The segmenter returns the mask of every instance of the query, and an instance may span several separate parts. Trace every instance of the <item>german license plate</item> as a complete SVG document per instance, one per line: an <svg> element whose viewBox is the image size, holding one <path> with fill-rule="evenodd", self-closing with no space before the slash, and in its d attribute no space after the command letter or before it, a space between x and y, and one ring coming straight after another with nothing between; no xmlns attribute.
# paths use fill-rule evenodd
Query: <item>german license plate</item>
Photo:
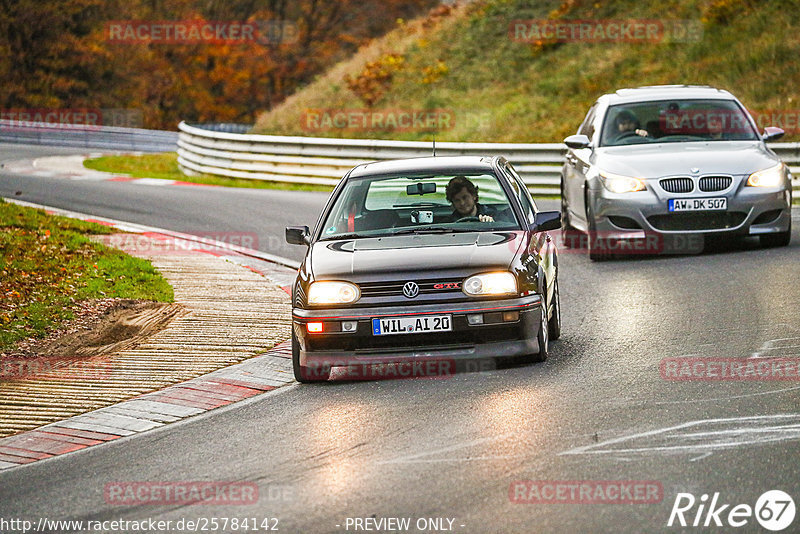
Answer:
<svg viewBox="0 0 800 534"><path fill-rule="evenodd" d="M727 198L720 198L669 199L668 208L670 212L689 211L702 211L727 210Z"/></svg>
<svg viewBox="0 0 800 534"><path fill-rule="evenodd" d="M452 331L452 319L450 315L428 315L424 316L408 316L389 318L372 318L373 335L411 334L416 333L439 332Z"/></svg>

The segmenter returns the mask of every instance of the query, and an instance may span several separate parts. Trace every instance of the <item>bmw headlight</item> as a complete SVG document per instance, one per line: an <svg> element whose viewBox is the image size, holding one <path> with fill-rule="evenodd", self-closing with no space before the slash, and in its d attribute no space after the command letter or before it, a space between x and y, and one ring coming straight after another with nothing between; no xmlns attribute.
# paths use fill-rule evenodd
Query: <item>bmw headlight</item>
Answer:
<svg viewBox="0 0 800 534"><path fill-rule="evenodd" d="M625 193L645 190L646 188L644 181L638 178L627 176L606 172L600 172L600 178L605 188L614 193Z"/></svg>
<svg viewBox="0 0 800 534"><path fill-rule="evenodd" d="M469 296L484 296L497 295L516 294L517 290L516 278L511 272L493 272L491 273L483 273L469 277L464 283L462 287L463 292Z"/></svg>
<svg viewBox="0 0 800 534"><path fill-rule="evenodd" d="M356 302L360 297L360 289L352 283L339 281L316 281L311 284L308 291L308 303L314 305L343 304L350 304Z"/></svg>
<svg viewBox="0 0 800 534"><path fill-rule="evenodd" d="M784 163L780 163L774 166L751 174L747 181L747 186L764 187L776 187L780 185L784 178Z"/></svg>

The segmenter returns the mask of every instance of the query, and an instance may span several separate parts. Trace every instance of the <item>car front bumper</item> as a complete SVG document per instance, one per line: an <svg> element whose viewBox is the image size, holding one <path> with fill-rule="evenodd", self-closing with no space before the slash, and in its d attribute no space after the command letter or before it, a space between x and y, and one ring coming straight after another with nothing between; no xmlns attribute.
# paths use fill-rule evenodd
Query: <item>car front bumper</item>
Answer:
<svg viewBox="0 0 800 534"><path fill-rule="evenodd" d="M659 239L652 241L653 248L663 252L699 252L703 245L703 238L718 235L753 236L786 232L791 225L791 189L787 187L765 188L744 186L745 177L737 177L732 187L720 192L669 193L660 188L657 181L649 181L646 190L632 193L612 193L600 185L590 191L589 199L598 236L622 240L636 240L656 235ZM727 209L718 211L700 211L670 212L668 208L669 199L722 198L727 198Z"/></svg>
<svg viewBox="0 0 800 534"><path fill-rule="evenodd" d="M525 296L499 300L487 300L440 304L390 306L370 308L311 309L293 309L292 320L294 333L298 341L300 365L304 367L334 367L376 363L403 363L428 360L467 360L489 358L522 356L538 352L537 336L541 320L542 297L536 293ZM452 330L447 332L374 335L371 320L424 315L451 315ZM324 327L322 333L308 333L307 324L322 322ZM482 316L483 324L471 324L467 318L471 316ZM356 323L354 331L343 331L343 322Z"/></svg>

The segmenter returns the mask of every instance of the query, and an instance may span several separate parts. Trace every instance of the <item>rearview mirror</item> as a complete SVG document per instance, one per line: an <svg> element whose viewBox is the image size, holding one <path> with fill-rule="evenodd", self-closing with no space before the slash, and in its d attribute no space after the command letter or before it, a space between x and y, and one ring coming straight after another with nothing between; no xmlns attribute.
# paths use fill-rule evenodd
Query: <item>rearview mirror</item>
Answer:
<svg viewBox="0 0 800 534"><path fill-rule="evenodd" d="M564 143L570 148L577 149L588 148L591 142L589 138L585 135L581 134L572 135L564 139Z"/></svg>
<svg viewBox="0 0 800 534"><path fill-rule="evenodd" d="M307 245L310 243L310 232L308 226L300 226L296 227L285 227L285 238L288 244Z"/></svg>
<svg viewBox="0 0 800 534"><path fill-rule="evenodd" d="M534 223L531 223L530 230L536 232L540 232L554 230L561 228L561 211L544 211L536 213Z"/></svg>
<svg viewBox="0 0 800 534"><path fill-rule="evenodd" d="M773 141L778 139L782 137L785 133L783 129L776 127L769 126L765 128L762 138L765 142Z"/></svg>
<svg viewBox="0 0 800 534"><path fill-rule="evenodd" d="M406 187L407 195L422 195L434 193L436 192L437 187L435 182L421 182L419 183L411 184Z"/></svg>

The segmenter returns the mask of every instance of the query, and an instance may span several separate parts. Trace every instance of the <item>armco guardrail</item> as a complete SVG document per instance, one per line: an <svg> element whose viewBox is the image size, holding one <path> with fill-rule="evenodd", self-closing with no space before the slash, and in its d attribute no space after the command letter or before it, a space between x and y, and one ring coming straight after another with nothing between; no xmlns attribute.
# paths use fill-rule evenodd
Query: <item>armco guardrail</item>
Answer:
<svg viewBox="0 0 800 534"><path fill-rule="evenodd" d="M183 122L179 124L178 163L185 174L201 173L238 178L314 184L335 185L350 168L361 163L398 158L432 155L432 143L424 142L259 135L237 133L246 128L240 125L190 125ZM436 155L504 155L512 162L532 192L543 194L559 194L560 173L565 147L562 143L535 144L513 143L471 143L437 142ZM790 165L795 176L800 176L800 143L769 144L773 150ZM800 187L800 180L796 180L795 191Z"/></svg>
<svg viewBox="0 0 800 534"><path fill-rule="evenodd" d="M200 173L239 178L315 184L334 185L353 166L365 162L398 158L426 156L432 154L432 143L423 142L254 135L246 133L251 126L239 124L190 125L184 122L179 125L180 132L101 126L86 127L46 123L22 123L0 119L0 142L8 142L107 150L162 152L178 150L178 163L186 174ZM513 163L531 190L539 194L559 194L559 175L565 148L561 143L534 144L516 143L466 143L440 142L436 144L436 155L504 155ZM769 146L790 166L795 177L795 191L800 189L800 143L774 143Z"/></svg>
<svg viewBox="0 0 800 534"><path fill-rule="evenodd" d="M95 149L150 152L160 152L175 151L178 139L178 132L104 126L90 126L33 122L23 122L0 119L0 142L5 142Z"/></svg>
<svg viewBox="0 0 800 534"><path fill-rule="evenodd" d="M179 125L178 162L185 173L202 173L239 178L333 185L353 166L371 161L432 155L432 144L428 142L322 138L239 134L215 131L207 127L193 126L183 122ZM564 144L470 143L436 142L436 154L440 156L453 155L504 155L510 160L528 185L540 194L559 194L559 173L563 158Z"/></svg>

